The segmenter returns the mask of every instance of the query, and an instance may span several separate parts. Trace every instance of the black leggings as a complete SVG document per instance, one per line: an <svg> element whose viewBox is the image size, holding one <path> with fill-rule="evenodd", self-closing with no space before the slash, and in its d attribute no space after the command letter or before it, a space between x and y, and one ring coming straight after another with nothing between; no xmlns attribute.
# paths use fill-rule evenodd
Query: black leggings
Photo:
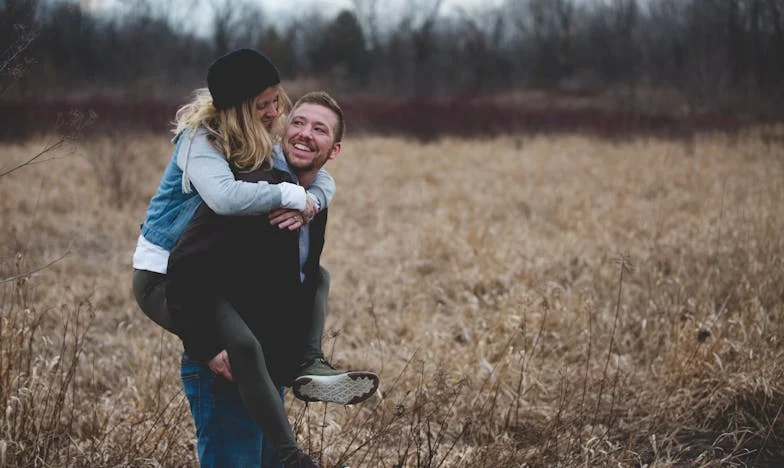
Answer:
<svg viewBox="0 0 784 468"><path fill-rule="evenodd" d="M261 345L239 314L225 299L218 299L216 317L218 337L226 346L232 373L244 406L276 450L279 458L284 462L297 454L298 448L275 384L269 374ZM173 333L173 323L166 304L166 275L143 270L134 269L133 289L136 300L143 312L156 323L167 330ZM321 341L325 323L327 299L330 279L328 271L321 267L309 326L306 332L306 349L301 361L305 362L322 356Z"/></svg>

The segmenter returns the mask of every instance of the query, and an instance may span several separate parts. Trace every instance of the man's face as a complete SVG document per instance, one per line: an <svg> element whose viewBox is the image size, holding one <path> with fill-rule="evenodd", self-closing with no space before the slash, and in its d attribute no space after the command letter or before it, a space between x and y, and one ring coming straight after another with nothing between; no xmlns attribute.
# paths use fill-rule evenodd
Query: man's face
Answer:
<svg viewBox="0 0 784 468"><path fill-rule="evenodd" d="M283 143L283 149L290 166L298 172L306 172L319 169L329 160L334 158L340 153L341 142L334 143L334 130L338 121L337 115L328 108L317 104L305 103L293 111L286 128Z"/></svg>
<svg viewBox="0 0 784 468"><path fill-rule="evenodd" d="M256 98L255 103L256 111L264 126L268 131L272 129L273 124L279 115L278 107L279 97L279 90L278 86L271 86L262 91Z"/></svg>

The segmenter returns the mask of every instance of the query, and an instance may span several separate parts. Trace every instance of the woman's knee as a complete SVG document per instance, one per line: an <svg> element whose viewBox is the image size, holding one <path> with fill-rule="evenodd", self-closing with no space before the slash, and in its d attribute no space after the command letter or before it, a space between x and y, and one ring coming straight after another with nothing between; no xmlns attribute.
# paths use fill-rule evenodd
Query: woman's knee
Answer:
<svg viewBox="0 0 784 468"><path fill-rule="evenodd" d="M133 273L132 286L134 297L143 313L159 325L169 331L174 332L173 324L171 318L166 302L166 276L162 274L148 271L135 269Z"/></svg>
<svg viewBox="0 0 784 468"><path fill-rule="evenodd" d="M323 266L319 266L319 287L323 289L328 291L330 287L331 278L329 272Z"/></svg>
<svg viewBox="0 0 784 468"><path fill-rule="evenodd" d="M145 307L145 300L151 286L151 276L144 271L135 269L134 268L132 280L132 290L137 303L143 310Z"/></svg>
<svg viewBox="0 0 784 468"><path fill-rule="evenodd" d="M228 343L227 349L230 365L249 365L261 367L265 365L265 361L261 345L255 337L251 335L242 335L235 338Z"/></svg>

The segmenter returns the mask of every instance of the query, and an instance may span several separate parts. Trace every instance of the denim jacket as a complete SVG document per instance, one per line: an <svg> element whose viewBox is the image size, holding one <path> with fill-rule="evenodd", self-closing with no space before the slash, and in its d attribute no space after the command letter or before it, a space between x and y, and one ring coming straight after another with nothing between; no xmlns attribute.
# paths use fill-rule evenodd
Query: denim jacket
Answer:
<svg viewBox="0 0 784 468"><path fill-rule="evenodd" d="M160 184L147 209L145 220L141 227L141 234L150 242L168 251L172 249L183 231L192 218L202 200L195 188L186 193L182 190L183 184L183 172L177 164L178 152L183 145L187 145L190 138L184 138L182 133L175 137L175 148L172 156L164 171Z"/></svg>

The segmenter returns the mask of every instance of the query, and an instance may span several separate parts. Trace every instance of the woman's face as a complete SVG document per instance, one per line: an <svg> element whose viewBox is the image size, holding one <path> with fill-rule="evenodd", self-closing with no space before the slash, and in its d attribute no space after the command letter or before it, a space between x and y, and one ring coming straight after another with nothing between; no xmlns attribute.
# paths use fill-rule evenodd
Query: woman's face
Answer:
<svg viewBox="0 0 784 468"><path fill-rule="evenodd" d="M267 130L271 130L274 123L280 114L278 110L279 94L279 87L276 85L267 88L258 95L255 100L255 106L259 117L262 123Z"/></svg>

